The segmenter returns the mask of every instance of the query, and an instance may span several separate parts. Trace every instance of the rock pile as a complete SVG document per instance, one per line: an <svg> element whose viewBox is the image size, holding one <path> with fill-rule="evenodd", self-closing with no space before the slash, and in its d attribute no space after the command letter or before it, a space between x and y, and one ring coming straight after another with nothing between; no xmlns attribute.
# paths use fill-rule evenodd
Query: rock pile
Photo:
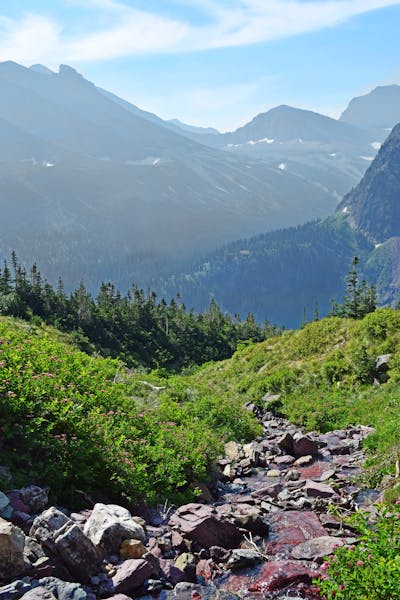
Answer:
<svg viewBox="0 0 400 600"><path fill-rule="evenodd" d="M53 506L48 509L48 490L35 486L0 494L0 600L95 600L99 598L125 600L151 594L165 600L210 600L217 597L224 600L240 597L265 598L284 598L287 592L306 598L316 597L312 585L322 559L337 546L354 542L353 532L327 510L330 504L351 510L357 506L360 490L353 485L353 476L359 472L363 460L362 441L370 432L370 428L358 426L325 434L305 433L286 421L268 413L262 416L265 434L252 443L243 445L232 441L226 444L224 457L219 460L220 476L213 490L214 500L208 503L191 503L172 511L149 511L145 521L119 506L97 503L92 510L74 514Z"/></svg>

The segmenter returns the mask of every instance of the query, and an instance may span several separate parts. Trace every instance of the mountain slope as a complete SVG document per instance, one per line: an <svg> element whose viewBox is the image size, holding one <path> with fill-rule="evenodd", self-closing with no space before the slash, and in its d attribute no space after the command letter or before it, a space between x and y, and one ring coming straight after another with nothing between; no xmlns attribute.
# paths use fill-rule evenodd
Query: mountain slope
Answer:
<svg viewBox="0 0 400 600"><path fill-rule="evenodd" d="M345 196L338 209L347 214L352 224L355 228L371 238L376 244L395 236L400 236L400 125L396 125L385 144L381 148L376 158L357 187Z"/></svg>
<svg viewBox="0 0 400 600"><path fill-rule="evenodd" d="M394 130L358 186L347 195L339 206L336 215L321 222L310 223L294 229L286 229L231 244L210 255L190 271L160 284L161 290L179 289L186 303L201 308L207 304L210 294L228 311L243 314L247 311L254 312L259 320L266 319L295 328L303 318L303 306L309 319L312 315L313 307L317 301L321 314L326 314L331 298L340 298L344 290L344 280L355 254L360 258L360 273L376 282L381 303L393 303L399 300L400 292L400 130L400 124Z"/></svg>
<svg viewBox="0 0 400 600"><path fill-rule="evenodd" d="M260 160L274 167L293 174L329 193L335 200L339 200L348 190L358 182L376 153L377 146L374 142L374 135L368 131L314 112L282 105L257 116L250 122L233 132L216 135L208 135L185 132L188 137L210 146L230 151L236 155Z"/></svg>
<svg viewBox="0 0 400 600"><path fill-rule="evenodd" d="M12 153L0 139L0 195L2 212L8 216L0 222L0 252L5 257L14 248L24 263L36 260L43 265L43 272L55 282L60 273L69 287L76 286L83 277L93 289L104 279L112 278L123 290L139 279L143 285L149 277L177 267L224 242L243 236L329 214L334 207L336 200L318 185L257 160L243 159L188 139L178 128L96 87L70 67L62 65L58 74L40 66L29 69L11 62L0 63L0 127L4 132L3 140L13 138Z"/></svg>

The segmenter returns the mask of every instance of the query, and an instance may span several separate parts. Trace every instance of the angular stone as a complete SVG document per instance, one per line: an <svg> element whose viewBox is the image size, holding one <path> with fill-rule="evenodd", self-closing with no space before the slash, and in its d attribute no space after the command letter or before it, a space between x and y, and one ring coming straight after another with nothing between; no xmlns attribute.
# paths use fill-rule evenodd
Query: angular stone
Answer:
<svg viewBox="0 0 400 600"><path fill-rule="evenodd" d="M122 563L117 572L112 579L115 592L122 592L126 593L133 592L142 586L146 580L155 574L153 566L145 560L141 559L131 559Z"/></svg>
<svg viewBox="0 0 400 600"><path fill-rule="evenodd" d="M120 548L120 558L126 560L124 559L142 558L144 554L148 551L147 549L140 540L130 539L123 541Z"/></svg>
<svg viewBox="0 0 400 600"><path fill-rule="evenodd" d="M313 462L314 458L312 455L303 455L296 459L294 463L293 462L293 466L298 467L302 467L308 465Z"/></svg>
<svg viewBox="0 0 400 600"><path fill-rule="evenodd" d="M305 487L306 494L310 497L317 498L331 498L337 496L336 492L329 486L322 483L318 483L310 480L307 480Z"/></svg>
<svg viewBox="0 0 400 600"><path fill-rule="evenodd" d="M195 582L196 580L196 560L193 554L189 553L182 553L175 561L174 566L181 571L187 576L187 580Z"/></svg>
<svg viewBox="0 0 400 600"><path fill-rule="evenodd" d="M286 560L271 562L265 563L262 567L260 572L255 579L253 585L258 586L264 592L270 592L281 589L299 582L311 583L312 579L317 576L317 572L311 568L311 564L306 562Z"/></svg>
<svg viewBox="0 0 400 600"><path fill-rule="evenodd" d="M48 488L43 488L34 485L30 485L20 490L20 496L22 501L28 508L27 512L30 514L35 514L41 512L48 504Z"/></svg>
<svg viewBox="0 0 400 600"><path fill-rule="evenodd" d="M244 457L244 453L241 445L234 441L231 441L226 443L224 448L225 450L225 456L235 461L237 461Z"/></svg>
<svg viewBox="0 0 400 600"><path fill-rule="evenodd" d="M310 455L312 456L316 456L319 450L318 445L316 442L307 436L300 434L296 434L293 439L293 451L295 456L297 457Z"/></svg>
<svg viewBox="0 0 400 600"><path fill-rule="evenodd" d="M227 548L234 548L238 546L242 538L242 534L237 527L228 521L223 520L210 506L201 505L192 503L179 508L170 520L170 526L177 526L183 535L204 548L208 548L212 546L221 546Z"/></svg>
<svg viewBox="0 0 400 600"><path fill-rule="evenodd" d="M266 543L265 547L268 554L275 554L285 549L291 548L308 540L326 535L326 532L316 514L310 511L294 511L281 512L272 516L270 520L271 531L273 538Z"/></svg>
<svg viewBox="0 0 400 600"><path fill-rule="evenodd" d="M279 478L281 475L281 471L280 471L277 469L271 469L267 471L265 475L269 478Z"/></svg>
<svg viewBox="0 0 400 600"><path fill-rule="evenodd" d="M276 499L283 488L282 484L278 483L274 483L266 486L264 486L254 491L251 495L256 498L263 498L267 496L271 496L271 497Z"/></svg>
<svg viewBox="0 0 400 600"><path fill-rule="evenodd" d="M322 559L326 556L332 554L337 547L343 545L343 541L339 538L325 535L317 538L312 539L298 545L293 549L291 554L294 559L302 559L315 561Z"/></svg>
<svg viewBox="0 0 400 600"><path fill-rule="evenodd" d="M84 590L79 584L66 582L54 577L47 577L39 580L39 585L51 592L58 600L91 600L91 595Z"/></svg>
<svg viewBox="0 0 400 600"><path fill-rule="evenodd" d="M132 600L131 597L127 596L124 594L117 594L108 598L108 600Z"/></svg>
<svg viewBox="0 0 400 600"><path fill-rule="evenodd" d="M290 454L294 453L293 452L293 438L291 434L289 433L285 433L277 442L277 444L280 449Z"/></svg>
<svg viewBox="0 0 400 600"><path fill-rule="evenodd" d="M234 571L251 567L263 561L263 559L259 553L253 550L247 549L234 549L231 554L229 561L228 559L227 567Z"/></svg>
<svg viewBox="0 0 400 600"><path fill-rule="evenodd" d="M23 574L25 569L24 558L24 554L25 536L21 529L1 518L0 519L0 579L4 580L8 580Z"/></svg>
<svg viewBox="0 0 400 600"><path fill-rule="evenodd" d="M123 541L129 539L136 539L144 542L146 536L143 527L135 520L127 509L116 505L107 505L99 503L95 505L91 515L85 524L84 529L85 535L92 541L94 545L103 549L106 554L112 554L118 552Z"/></svg>
<svg viewBox="0 0 400 600"><path fill-rule="evenodd" d="M252 512L245 514L235 514L234 519L235 524L239 527L247 530L256 535L265 536L268 534L269 529L268 525L257 512Z"/></svg>
<svg viewBox="0 0 400 600"><path fill-rule="evenodd" d="M33 537L51 554L59 557L71 574L80 582L84 583L90 581L90 577L100 572L102 567L101 557L98 551L91 541L87 538L79 527L63 513L53 506L35 519L30 532L31 537Z"/></svg>

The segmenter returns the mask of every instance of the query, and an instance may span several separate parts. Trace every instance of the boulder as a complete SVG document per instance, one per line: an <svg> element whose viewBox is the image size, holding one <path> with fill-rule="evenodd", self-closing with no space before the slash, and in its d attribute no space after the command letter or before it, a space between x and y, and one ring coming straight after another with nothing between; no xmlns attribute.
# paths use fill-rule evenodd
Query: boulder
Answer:
<svg viewBox="0 0 400 600"><path fill-rule="evenodd" d="M306 456L310 455L312 456L316 456L319 450L318 445L315 441L308 437L302 434L295 434L293 441L293 452L296 457Z"/></svg>
<svg viewBox="0 0 400 600"><path fill-rule="evenodd" d="M13 577L17 577L23 574L25 569L24 554L25 536L21 529L5 520L0 517L0 579L4 580L4 579L8 580Z"/></svg>
<svg viewBox="0 0 400 600"><path fill-rule="evenodd" d="M331 487L327 485L322 483L318 483L310 480L307 480L305 487L305 489L307 496L315 498L332 498L338 495L336 493Z"/></svg>
<svg viewBox="0 0 400 600"><path fill-rule="evenodd" d="M285 433L277 442L278 447L285 452L289 454L293 454L293 438L291 434L289 433Z"/></svg>
<svg viewBox="0 0 400 600"><path fill-rule="evenodd" d="M112 579L115 592L131 593L142 587L146 580L155 574L153 566L147 561L143 559L129 559L122 563L117 572Z"/></svg>
<svg viewBox="0 0 400 600"><path fill-rule="evenodd" d="M188 538L199 545L204 548L209 548L212 546L221 546L225 548L233 548L237 547L242 539L242 535L238 528L228 521L224 520L222 516L217 514L215 510L210 506L201 505L192 503L179 508L170 520L170 525L179 529L183 536Z"/></svg>
<svg viewBox="0 0 400 600"><path fill-rule="evenodd" d="M262 556L254 550L246 549L234 549L231 554L229 561L228 559L227 567L234 571L247 568L252 567L259 563L263 560Z"/></svg>
<svg viewBox="0 0 400 600"><path fill-rule="evenodd" d="M54 577L47 577L39 580L39 585L50 592L59 600L90 600L91 596L77 583L66 582Z"/></svg>
<svg viewBox="0 0 400 600"><path fill-rule="evenodd" d="M343 541L339 538L325 535L320 537L309 540L296 546L292 551L292 557L296 559L302 559L315 561L323 559L326 556L332 554L337 547L343 545Z"/></svg>
<svg viewBox="0 0 400 600"><path fill-rule="evenodd" d="M225 456L229 458L234 461L238 461L244 457L244 453L241 445L234 441L230 441L225 444Z"/></svg>
<svg viewBox="0 0 400 600"><path fill-rule="evenodd" d="M34 538L52 555L60 558L63 563L71 574L77 581L85 583L90 581L90 577L100 572L102 568L102 563L101 556L98 551L89 538L85 536L79 526L70 519L63 513L53 506L35 519L30 532L30 536Z"/></svg>
<svg viewBox="0 0 400 600"><path fill-rule="evenodd" d="M48 504L48 488L43 488L33 485L31 485L26 487L19 490L21 500L28 509L26 512L30 514L35 514L41 512Z"/></svg>
<svg viewBox="0 0 400 600"><path fill-rule="evenodd" d="M254 590L265 592L271 592L285 588L293 584L301 582L310 583L318 574L312 567L311 563L291 560L283 560L279 561L265 563L262 567L260 572L256 577L252 585Z"/></svg>
<svg viewBox="0 0 400 600"><path fill-rule="evenodd" d="M265 547L268 554L275 554L282 551L302 543L308 540L326 535L326 532L317 515L310 511L302 511L292 510L290 511L277 513L271 517L270 522L273 537L267 543Z"/></svg>
<svg viewBox="0 0 400 600"><path fill-rule="evenodd" d="M103 549L106 554L118 553L123 541L129 539L135 539L144 542L146 537L144 529L135 519L127 509L116 505L107 505L99 503L95 505L91 515L85 524L84 529L84 533L93 543L96 546Z"/></svg>

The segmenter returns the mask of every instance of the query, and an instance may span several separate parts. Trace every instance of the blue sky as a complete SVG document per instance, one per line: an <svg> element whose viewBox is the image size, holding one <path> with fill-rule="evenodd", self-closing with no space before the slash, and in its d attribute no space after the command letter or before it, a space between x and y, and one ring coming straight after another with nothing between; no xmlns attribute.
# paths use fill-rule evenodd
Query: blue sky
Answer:
<svg viewBox="0 0 400 600"><path fill-rule="evenodd" d="M176 117L193 124L214 126L224 130L236 128L257 114L279 104L289 104L337 116L353 96L365 93L377 85L400 82L400 0L63 0L19 1L0 0L0 60L14 60L28 66L40 62L55 70L61 62L74 66L89 79L132 102L165 118Z"/></svg>

